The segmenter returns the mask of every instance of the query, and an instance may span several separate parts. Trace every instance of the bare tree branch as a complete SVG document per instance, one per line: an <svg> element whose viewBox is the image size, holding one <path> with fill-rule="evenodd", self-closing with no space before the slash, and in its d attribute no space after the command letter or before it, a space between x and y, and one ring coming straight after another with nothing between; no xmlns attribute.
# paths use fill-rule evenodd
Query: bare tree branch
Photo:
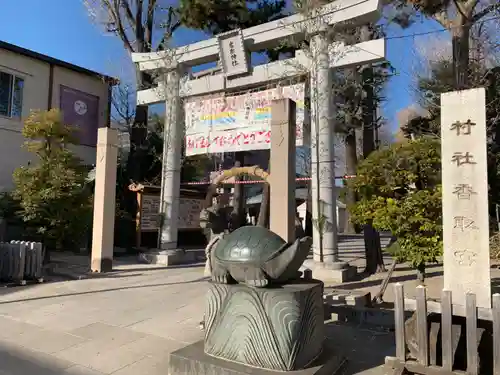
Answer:
<svg viewBox="0 0 500 375"><path fill-rule="evenodd" d="M476 13L472 18L472 22L474 23L478 21L486 15L495 11L500 11L500 3L497 2L490 5L489 5L482 10Z"/></svg>
<svg viewBox="0 0 500 375"><path fill-rule="evenodd" d="M158 0L149 0L147 13L146 20L145 41L151 50L153 47L153 38L154 16L154 12L156 5L156 1Z"/></svg>
<svg viewBox="0 0 500 375"><path fill-rule="evenodd" d="M117 0L122 4L120 4L125 13L126 18L132 28L135 28L135 20L132 12L130 6L129 2L126 0ZM134 32L135 34L135 29Z"/></svg>
<svg viewBox="0 0 500 375"><path fill-rule="evenodd" d="M136 0L137 7L135 17L135 25L136 47L136 52L146 52L150 50L151 46L147 46L144 38L145 36L145 32L142 19L143 17L143 0Z"/></svg>
<svg viewBox="0 0 500 375"><path fill-rule="evenodd" d="M435 20L439 23L440 23L443 28L450 29L452 26L453 28L453 22L450 20L445 11L442 12L438 13L437 12L434 16Z"/></svg>
<svg viewBox="0 0 500 375"><path fill-rule="evenodd" d="M114 2L112 5L110 0L102 0L102 3L108 12L112 25L116 28L112 30L108 28L108 30L116 33L122 40L126 49L132 52L134 51L133 47L126 33L122 23L119 11L120 10L118 0L114 0Z"/></svg>
<svg viewBox="0 0 500 375"><path fill-rule="evenodd" d="M112 113L112 119L124 127L129 131L133 123L135 115L135 106L133 102L134 96L134 89L128 85L124 84L119 85L114 87L111 98L111 103L114 110Z"/></svg>
<svg viewBox="0 0 500 375"><path fill-rule="evenodd" d="M470 21L472 13L479 0L470 0L468 1L464 4L457 0L453 0L453 2L459 14L459 15L458 19L464 19L460 21ZM462 23L464 22L460 22L460 24Z"/></svg>
<svg viewBox="0 0 500 375"><path fill-rule="evenodd" d="M173 7L169 7L168 13L167 20L164 26L165 30L165 32L159 44L158 45L157 50L164 50L166 41L171 38L176 29L181 26L181 21L179 20L174 21L175 11Z"/></svg>

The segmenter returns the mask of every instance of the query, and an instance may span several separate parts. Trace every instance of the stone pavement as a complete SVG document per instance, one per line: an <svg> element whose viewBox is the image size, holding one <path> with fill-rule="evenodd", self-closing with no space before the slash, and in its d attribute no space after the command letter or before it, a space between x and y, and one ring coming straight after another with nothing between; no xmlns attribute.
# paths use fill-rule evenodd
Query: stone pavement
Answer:
<svg viewBox="0 0 500 375"><path fill-rule="evenodd" d="M146 265L120 265L116 272L103 277L82 280L51 282L32 286L5 288L0 288L0 375L94 375L103 374L126 375L168 375L168 354L172 351L201 339L203 334L198 325L203 313L206 283L203 277L203 266L168 269ZM366 328L331 323L327 325L328 336L348 355L350 361L345 374L381 375L386 372L380 367L385 355L393 354L393 335L387 332L370 330Z"/></svg>

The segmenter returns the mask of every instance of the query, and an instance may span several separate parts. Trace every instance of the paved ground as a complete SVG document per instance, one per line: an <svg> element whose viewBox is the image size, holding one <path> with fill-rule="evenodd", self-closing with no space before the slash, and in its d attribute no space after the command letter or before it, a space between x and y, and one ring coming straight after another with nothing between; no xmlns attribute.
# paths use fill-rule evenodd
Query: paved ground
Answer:
<svg viewBox="0 0 500 375"><path fill-rule="evenodd" d="M202 334L198 327L203 311L205 285L202 266L186 268L166 269L140 265L119 266L117 271L108 277L74 281L53 282L32 286L0 289L0 375L91 375L103 374L126 375L168 375L168 353L200 339ZM327 327L328 336L348 355L350 362L344 374L382 375L386 372L380 367L385 356L393 353L393 338L390 333L331 323Z"/></svg>

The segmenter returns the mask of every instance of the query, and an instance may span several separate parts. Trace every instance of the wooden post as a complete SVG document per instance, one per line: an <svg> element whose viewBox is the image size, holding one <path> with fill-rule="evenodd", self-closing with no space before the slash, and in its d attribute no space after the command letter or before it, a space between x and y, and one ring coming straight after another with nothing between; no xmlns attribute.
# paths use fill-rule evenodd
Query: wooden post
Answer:
<svg viewBox="0 0 500 375"><path fill-rule="evenodd" d="M466 293L466 338L467 360L467 374L472 375L478 375L478 351L477 328L477 314L476 295L472 293Z"/></svg>
<svg viewBox="0 0 500 375"><path fill-rule="evenodd" d="M494 349L493 353L494 365L494 375L500 375L500 294L497 293L493 295L492 304L493 329L493 341Z"/></svg>
<svg viewBox="0 0 500 375"><path fill-rule="evenodd" d="M424 286L420 285L416 288L417 318L417 329L418 351L418 361L421 365L425 366L429 365L428 338L427 322L426 289Z"/></svg>
<svg viewBox="0 0 500 375"><path fill-rule="evenodd" d="M395 318L396 348L396 356L401 362L406 360L405 334L404 315L404 289L403 284L399 283L394 284L395 300L395 304L394 308Z"/></svg>
<svg viewBox="0 0 500 375"><path fill-rule="evenodd" d="M443 368L448 371L452 371L453 363L452 336L452 296L451 291L447 290L442 290L441 307L441 318L442 340L442 358Z"/></svg>
<svg viewBox="0 0 500 375"><path fill-rule="evenodd" d="M139 192L137 192L137 203L136 224L136 247L139 248L141 247L141 227L142 207L142 194L139 190Z"/></svg>

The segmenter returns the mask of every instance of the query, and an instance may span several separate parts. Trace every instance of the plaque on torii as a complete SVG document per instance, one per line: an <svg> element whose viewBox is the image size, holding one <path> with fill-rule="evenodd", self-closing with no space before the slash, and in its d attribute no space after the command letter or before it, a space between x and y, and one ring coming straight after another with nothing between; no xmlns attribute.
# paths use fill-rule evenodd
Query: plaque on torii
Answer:
<svg viewBox="0 0 500 375"><path fill-rule="evenodd" d="M219 58L225 77L229 79L244 74L249 73L249 66L245 49L243 35L241 29L235 29L217 36L219 47Z"/></svg>

